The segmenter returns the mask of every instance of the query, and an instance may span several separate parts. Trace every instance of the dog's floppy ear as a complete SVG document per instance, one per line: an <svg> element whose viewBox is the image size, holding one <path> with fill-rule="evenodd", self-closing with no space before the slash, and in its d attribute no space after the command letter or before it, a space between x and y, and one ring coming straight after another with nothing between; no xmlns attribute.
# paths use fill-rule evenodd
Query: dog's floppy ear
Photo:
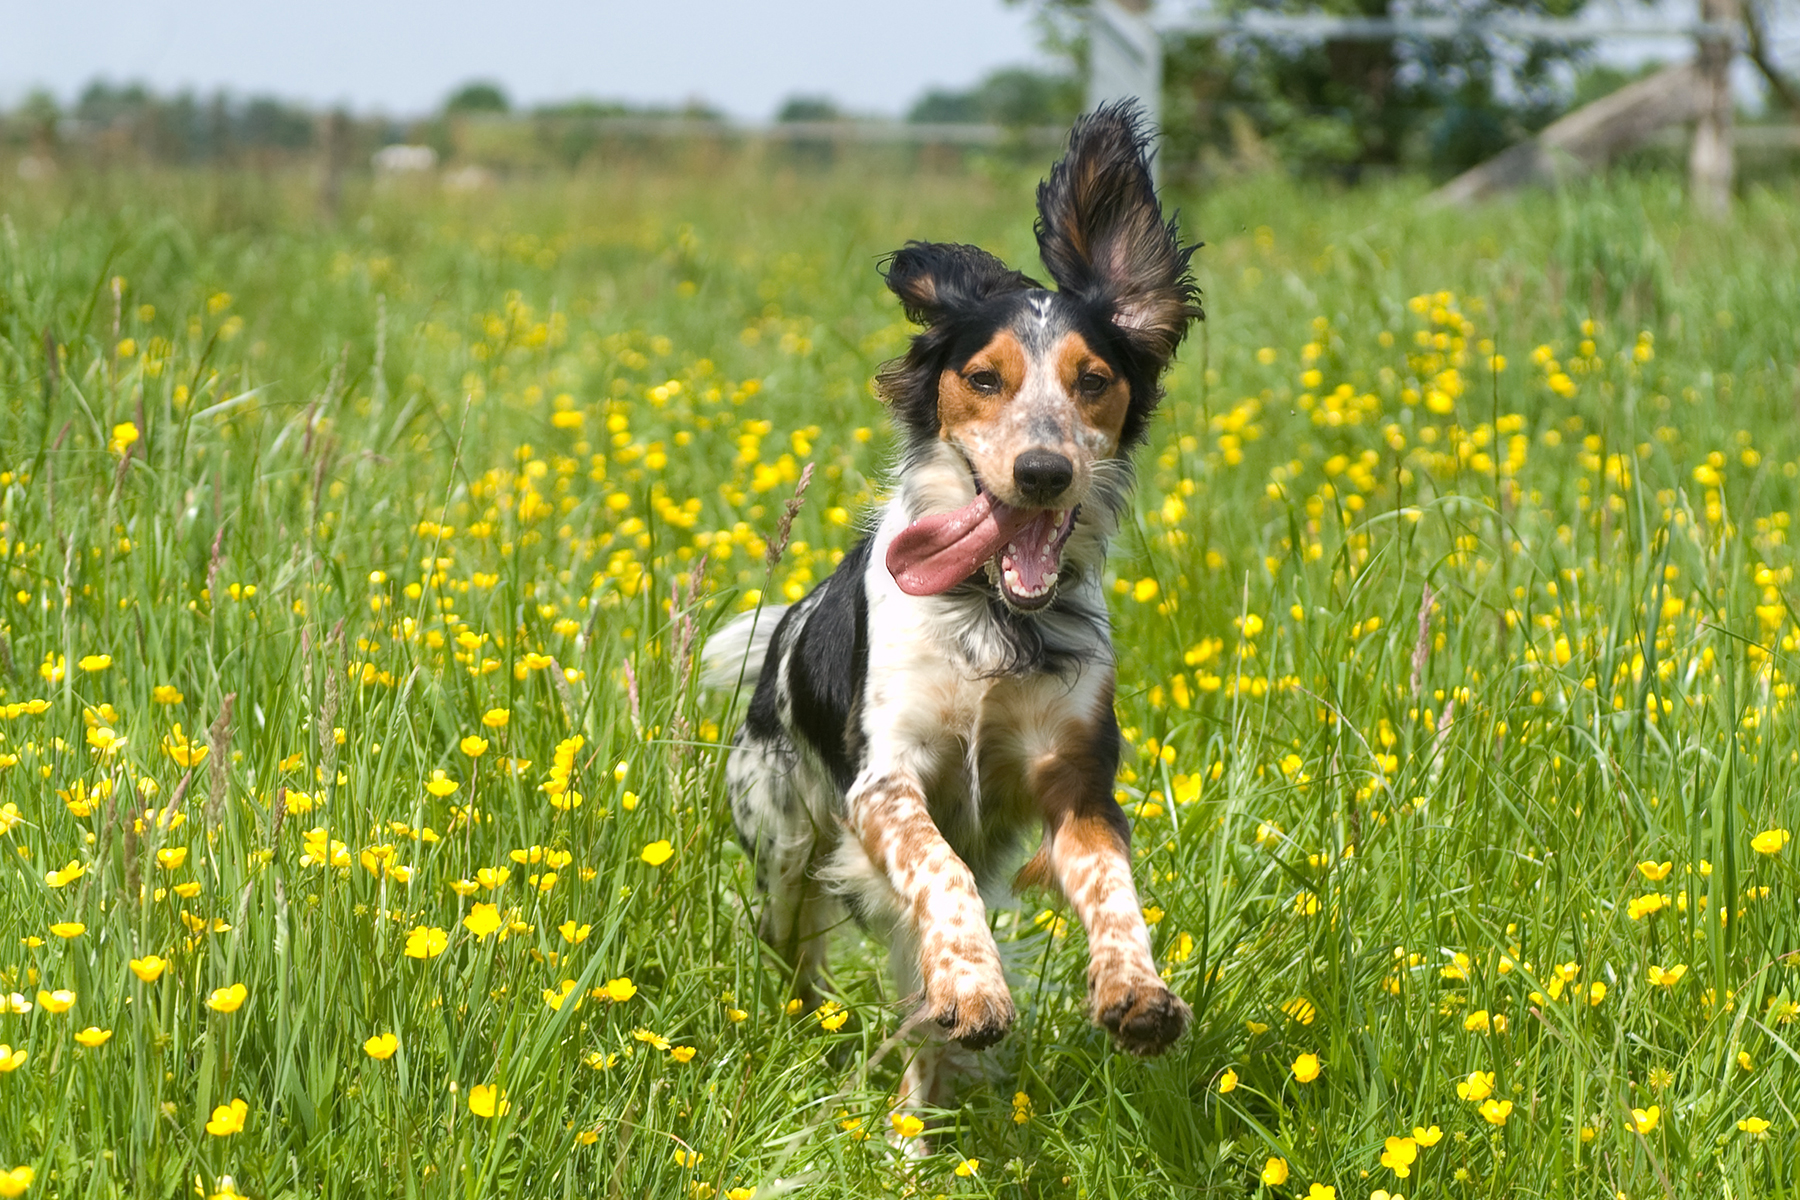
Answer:
<svg viewBox="0 0 1800 1200"><path fill-rule="evenodd" d="M1196 246L1181 247L1175 220L1163 221L1148 166L1150 136L1136 102L1126 101L1101 107L1078 122L1071 132L1068 152L1039 187L1036 233L1041 256L1050 274L1063 291L1102 310L1130 343L1165 365L1184 336L1192 318L1203 316L1188 265Z"/></svg>
<svg viewBox="0 0 1800 1200"><path fill-rule="evenodd" d="M900 299L910 321L929 327L954 314L968 310L997 295L1041 287L1036 281L1010 268L993 255L971 245L911 241L880 264L888 286Z"/></svg>

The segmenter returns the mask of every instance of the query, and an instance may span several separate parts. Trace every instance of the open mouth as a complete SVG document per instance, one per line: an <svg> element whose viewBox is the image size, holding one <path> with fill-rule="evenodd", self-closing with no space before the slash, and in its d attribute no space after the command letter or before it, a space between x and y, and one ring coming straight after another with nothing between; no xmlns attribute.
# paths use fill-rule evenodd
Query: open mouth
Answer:
<svg viewBox="0 0 1800 1200"><path fill-rule="evenodd" d="M888 547L886 563L900 589L910 595L937 595L949 590L985 567L996 580L1001 596L1014 608L1029 612L1050 602L1060 573L1062 550L1072 532L1079 509L1024 509L1005 504L978 483L976 497L960 509L919 518L896 536Z"/></svg>

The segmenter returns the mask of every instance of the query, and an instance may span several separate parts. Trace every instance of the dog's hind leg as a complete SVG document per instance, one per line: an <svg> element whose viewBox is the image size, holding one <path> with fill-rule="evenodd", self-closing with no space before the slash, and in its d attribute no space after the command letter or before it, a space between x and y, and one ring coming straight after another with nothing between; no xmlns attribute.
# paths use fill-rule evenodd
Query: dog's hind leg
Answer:
<svg viewBox="0 0 1800 1200"><path fill-rule="evenodd" d="M802 790L802 768L794 749L783 740L766 739L743 733L731 755L726 774L738 838L755 864L757 886L765 895L758 926L759 935L787 967L792 992L810 1006L816 1000L817 980L824 970L827 935L833 921L833 903L813 876L818 840Z"/></svg>
<svg viewBox="0 0 1800 1200"><path fill-rule="evenodd" d="M759 922L759 935L788 968L791 993L811 1009L818 1002L818 981L825 971L828 934L833 922L834 903L813 877L814 845L810 835L803 845L783 845L768 854L765 903Z"/></svg>

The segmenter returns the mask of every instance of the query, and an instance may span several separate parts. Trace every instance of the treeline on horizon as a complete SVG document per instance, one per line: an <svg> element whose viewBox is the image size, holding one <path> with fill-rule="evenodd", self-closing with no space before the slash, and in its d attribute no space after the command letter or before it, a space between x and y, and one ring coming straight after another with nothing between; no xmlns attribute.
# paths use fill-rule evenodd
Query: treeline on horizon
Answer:
<svg viewBox="0 0 1800 1200"><path fill-rule="evenodd" d="M1292 46L1197 37L1172 42L1165 64L1161 162L1176 177L1275 167L1354 180L1369 170L1411 169L1444 178L1505 149L1574 107L1612 91L1632 76L1592 61L1581 48L1535 46L1522 62L1500 62L1494 47L1478 40L1358 45L1348 59L1321 46ZM145 85L94 81L69 105L39 91L0 117L0 150L28 176L67 166L273 166L283 162L322 159L336 170L368 164L380 148L402 143L429 146L439 162L510 172L579 167L611 153L658 154L662 139L617 125L618 118L675 118L724 126L728 117L702 98L671 106L583 98L519 107L498 84L477 80L455 89L433 113L401 117L311 106L266 95L159 93ZM986 124L1020 132L1065 127L1084 107L1080 72L1012 67L994 71L967 89L928 89L903 117L921 125ZM793 94L773 114L776 123L869 121L824 95ZM840 150L829 135L806 135L789 148L796 161L831 162ZM925 152L934 162L957 163L994 150L934 146ZM996 151L1041 157L1041 146L1020 138Z"/></svg>
<svg viewBox="0 0 1800 1200"><path fill-rule="evenodd" d="M670 118L725 123L727 114L700 98L675 106L582 98L524 107L516 106L500 86L480 80L454 90L437 112L406 118L309 105L268 95L238 96L222 90L203 96L188 89L165 95L144 84L95 80L69 105L40 90L9 111L0 112L0 146L51 164L70 156L110 163L131 160L171 165L202 165L248 159L271 161L326 152L355 162L387 144L428 144L446 160L470 149L466 142L492 143L495 136L464 137L467 126L489 126L503 140L507 132L530 131L550 143L551 157L576 166L595 143L601 122L621 118ZM1011 127L1065 126L1080 111L1082 91L1074 77L1024 68L1005 68L966 89L931 89L905 115L909 122L994 124ZM795 95L784 102L774 116L778 122L865 120L825 96Z"/></svg>

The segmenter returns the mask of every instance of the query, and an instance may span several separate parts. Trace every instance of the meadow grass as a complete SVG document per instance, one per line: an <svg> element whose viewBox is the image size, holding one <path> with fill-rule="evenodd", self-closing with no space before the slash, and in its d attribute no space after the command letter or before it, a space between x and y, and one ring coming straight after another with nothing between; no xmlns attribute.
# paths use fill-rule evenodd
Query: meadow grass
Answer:
<svg viewBox="0 0 1800 1200"><path fill-rule="evenodd" d="M1178 195L1209 309L1174 369L1112 565L1126 758L1119 780L1157 956L1197 1019L1173 1053L1145 1063L1115 1053L1085 1016L1083 936L1049 896L994 915L1022 1014L910 1162L890 1145L900 1009L874 947L843 931L828 1007L803 1013L752 933L753 886L721 793L732 700L701 691L692 662L705 634L733 611L794 598L832 569L883 486L891 433L868 380L909 334L874 265L907 238L975 241L1033 270L1030 169L797 168L703 158L453 196L403 187L352 194L336 222L316 218L304 179L248 174L79 175L0 195L0 764L5 883L0 902L0 1169L0 1195L93 1196L1170 1196L1786 1196L1795 1189L1800 965L1794 670L1800 212L1780 192L1753 190L1724 229L1691 218L1672 178L1651 174L1466 214L1421 212L1413 182L1346 191L1261 177ZM778 563L767 545L807 463L816 470Z"/></svg>

